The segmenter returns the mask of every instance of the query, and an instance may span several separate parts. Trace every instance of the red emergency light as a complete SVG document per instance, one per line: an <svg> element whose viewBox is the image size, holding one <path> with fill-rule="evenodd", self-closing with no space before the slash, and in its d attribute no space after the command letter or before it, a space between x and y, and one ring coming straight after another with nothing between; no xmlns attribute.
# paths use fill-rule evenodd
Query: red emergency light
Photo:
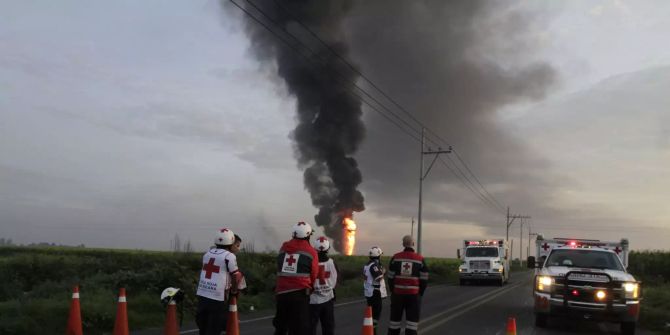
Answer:
<svg viewBox="0 0 670 335"><path fill-rule="evenodd" d="M491 240L471 241L467 241L466 239L466 243L468 246L473 245L495 246L501 246L504 244L503 240L498 241L496 240Z"/></svg>

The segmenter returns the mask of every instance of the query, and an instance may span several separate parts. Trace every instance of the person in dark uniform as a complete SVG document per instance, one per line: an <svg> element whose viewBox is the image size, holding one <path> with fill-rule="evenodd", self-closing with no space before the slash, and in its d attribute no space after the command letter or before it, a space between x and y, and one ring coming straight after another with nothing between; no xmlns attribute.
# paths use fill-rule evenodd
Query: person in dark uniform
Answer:
<svg viewBox="0 0 670 335"><path fill-rule="evenodd" d="M406 320L405 335L414 335L418 334L418 326L420 315L420 309L421 297L424 293L427 286L428 276L428 270L423 256L415 252L414 247L414 238L406 234L402 240L404 250L394 255L390 261L389 266L388 275L391 294L391 308L388 335L396 335L400 334L402 317L404 312Z"/></svg>
<svg viewBox="0 0 670 335"><path fill-rule="evenodd" d="M273 322L275 330L275 335L309 335L310 329L310 296L319 271L317 251L310 245L309 239L313 232L311 226L304 222L298 222L293 228L293 239L284 242L277 257L277 275L275 291L276 301L276 312Z"/></svg>

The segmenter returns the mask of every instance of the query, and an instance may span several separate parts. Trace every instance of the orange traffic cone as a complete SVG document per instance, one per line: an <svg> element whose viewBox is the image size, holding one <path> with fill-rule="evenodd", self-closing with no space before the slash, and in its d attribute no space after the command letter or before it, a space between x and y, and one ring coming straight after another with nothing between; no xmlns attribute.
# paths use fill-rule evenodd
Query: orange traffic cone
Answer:
<svg viewBox="0 0 670 335"><path fill-rule="evenodd" d="M118 301L116 318L113 333L113 335L129 335L129 333L127 307L126 295L125 288L120 288L119 296Z"/></svg>
<svg viewBox="0 0 670 335"><path fill-rule="evenodd" d="M171 300L168 304L167 308L166 321L164 331L164 335L179 335L179 328L177 320L176 309L176 302Z"/></svg>
<svg viewBox="0 0 670 335"><path fill-rule="evenodd" d="M517 335L516 324L515 318L513 317L509 317L507 323L506 335Z"/></svg>
<svg viewBox="0 0 670 335"><path fill-rule="evenodd" d="M362 335L374 335L374 328L372 316L372 310L370 306L367 306L365 312L362 329Z"/></svg>
<svg viewBox="0 0 670 335"><path fill-rule="evenodd" d="M237 309L237 298L233 295L230 300L229 307L229 313L227 323L226 331L226 335L240 335L239 326L239 321Z"/></svg>
<svg viewBox="0 0 670 335"><path fill-rule="evenodd" d="M69 314L66 331L65 332L66 335L83 335L81 313L80 309L79 294L79 289L77 285L73 289L72 299L70 307Z"/></svg>

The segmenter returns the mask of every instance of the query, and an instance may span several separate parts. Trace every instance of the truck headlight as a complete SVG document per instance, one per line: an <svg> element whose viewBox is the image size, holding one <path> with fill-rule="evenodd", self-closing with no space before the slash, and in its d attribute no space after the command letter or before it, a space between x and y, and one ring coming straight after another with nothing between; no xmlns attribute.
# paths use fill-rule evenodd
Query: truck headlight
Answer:
<svg viewBox="0 0 670 335"><path fill-rule="evenodd" d="M538 291L549 292L551 291L551 287L554 281L553 277L547 276L538 276L536 280L536 287Z"/></svg>
<svg viewBox="0 0 670 335"><path fill-rule="evenodd" d="M639 296L639 284L634 282L627 282L622 284L623 288L625 292L625 298L628 299L637 299Z"/></svg>
<svg viewBox="0 0 670 335"><path fill-rule="evenodd" d="M467 268L459 267L459 272L467 272Z"/></svg>

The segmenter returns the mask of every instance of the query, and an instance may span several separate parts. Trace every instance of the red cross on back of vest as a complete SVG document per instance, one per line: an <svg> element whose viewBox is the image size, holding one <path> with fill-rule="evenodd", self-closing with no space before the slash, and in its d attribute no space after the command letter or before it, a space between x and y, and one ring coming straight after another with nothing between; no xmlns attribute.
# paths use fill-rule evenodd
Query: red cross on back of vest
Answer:
<svg viewBox="0 0 670 335"><path fill-rule="evenodd" d="M324 285L326 284L326 279L330 278L331 276L331 272L329 271L325 271L325 265L319 265L319 270L317 278L319 279L319 284Z"/></svg>
<svg viewBox="0 0 670 335"><path fill-rule="evenodd" d="M206 272L205 275L206 279L211 279L212 275L212 273L219 273L220 271L220 266L218 266L214 265L215 259L216 258L210 258L208 262L209 263L204 264L202 270Z"/></svg>

